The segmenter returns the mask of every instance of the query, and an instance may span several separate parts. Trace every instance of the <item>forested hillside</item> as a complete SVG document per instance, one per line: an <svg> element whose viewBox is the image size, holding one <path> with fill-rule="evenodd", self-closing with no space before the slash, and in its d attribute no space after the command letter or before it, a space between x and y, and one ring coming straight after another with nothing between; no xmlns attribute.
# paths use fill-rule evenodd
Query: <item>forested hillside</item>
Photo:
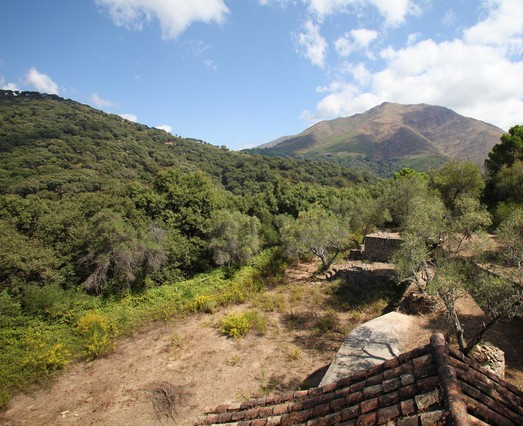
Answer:
<svg viewBox="0 0 523 426"><path fill-rule="evenodd" d="M161 130L152 129L56 96L25 92L18 94L4 90L0 99L0 148L3 160L0 171L0 183L2 218L13 240L29 238L28 256L38 256L39 271L26 271L35 283L44 278L68 286L87 280L99 266L96 253L106 255L116 247L92 247L94 236L121 234L119 244L136 253L127 260L126 285L142 281L132 264L142 262L160 237L169 242L157 259L167 257L170 278L189 275L206 270L213 265L208 248L208 221L214 213L221 210L254 216L260 220L266 238L261 245L275 243L273 216L280 214L296 215L308 203L335 196L331 187L350 188L356 183L374 180L370 175L324 163L254 156L232 152L195 140L175 137ZM105 269L107 275L118 275L116 270L109 272L114 266ZM4 275L2 281L5 285L11 279ZM130 247L139 242L143 247ZM19 265L20 272L26 268Z"/></svg>

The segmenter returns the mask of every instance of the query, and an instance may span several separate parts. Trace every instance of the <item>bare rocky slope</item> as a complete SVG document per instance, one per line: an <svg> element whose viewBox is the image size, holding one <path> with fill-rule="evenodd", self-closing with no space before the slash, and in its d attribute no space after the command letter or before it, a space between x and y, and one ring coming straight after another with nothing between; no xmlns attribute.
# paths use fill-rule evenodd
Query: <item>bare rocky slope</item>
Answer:
<svg viewBox="0 0 523 426"><path fill-rule="evenodd" d="M330 158L334 160L345 158L366 158L379 161L396 161L419 166L437 164L451 158L471 161L482 164L492 147L498 142L503 130L492 125L475 119L464 117L445 107L424 104L404 105L386 102L364 113L332 120L319 122L298 135L283 137L258 147L261 153Z"/></svg>

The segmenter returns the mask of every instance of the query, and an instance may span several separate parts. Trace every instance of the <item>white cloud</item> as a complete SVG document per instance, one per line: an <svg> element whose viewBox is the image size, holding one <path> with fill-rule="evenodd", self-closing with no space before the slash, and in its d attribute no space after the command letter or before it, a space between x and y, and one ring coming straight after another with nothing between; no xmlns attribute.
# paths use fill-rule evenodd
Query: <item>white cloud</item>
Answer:
<svg viewBox="0 0 523 426"><path fill-rule="evenodd" d="M6 83L4 78L1 75L0 78L0 88L3 90L19 91L20 90L18 86L14 83L10 82Z"/></svg>
<svg viewBox="0 0 523 426"><path fill-rule="evenodd" d="M136 122L138 121L138 117L136 115L132 114L119 114L119 116L127 120L132 122Z"/></svg>
<svg viewBox="0 0 523 426"><path fill-rule="evenodd" d="M114 107L112 108L118 107L118 105L112 101L101 98L97 92L96 92L92 94L91 95L89 99L95 106L100 107L105 107L109 108Z"/></svg>
<svg viewBox="0 0 523 426"><path fill-rule="evenodd" d="M418 15L421 13L421 9L411 0L397 0L393 1L389 0L369 0L385 18L386 24L394 27L403 24L407 15Z"/></svg>
<svg viewBox="0 0 523 426"><path fill-rule="evenodd" d="M163 130L169 133L172 133L172 126L164 124L164 125L155 126L156 130L157 129Z"/></svg>
<svg viewBox="0 0 523 426"><path fill-rule="evenodd" d="M2 86L2 90L20 91L20 88L14 83L10 82Z"/></svg>
<svg viewBox="0 0 523 426"><path fill-rule="evenodd" d="M485 19L472 27L464 30L464 39L467 43L474 44L486 44L506 49L509 53L520 53L523 48L523 2L520 0L485 0L484 4L488 13Z"/></svg>
<svg viewBox="0 0 523 426"><path fill-rule="evenodd" d="M31 68L25 76L25 84L26 84L41 92L53 94L59 94L58 86L47 74L41 73L35 68Z"/></svg>
<svg viewBox="0 0 523 426"><path fill-rule="evenodd" d="M362 65L347 65L344 70L354 77L348 81L340 78L321 90L325 93L314 111L305 111L301 116L310 122L362 112L384 101L403 103L426 103L446 106L464 115L473 117L497 125L505 130L522 120L523 102L523 86L521 78L523 74L523 60L519 57L514 59L511 55L517 36L521 35L523 18L514 20L508 17L505 7L509 5L513 7L512 13L516 16L521 16L523 5L519 6L511 0L502 3L497 0L485 0L489 7L487 14L480 22L464 31L462 39L439 42L430 39L417 41L415 36L409 37L409 45L399 49L389 47L379 53L385 63L383 68L372 73ZM494 23L508 25L492 33L486 30ZM480 30L485 32L484 37L480 37Z"/></svg>
<svg viewBox="0 0 523 426"><path fill-rule="evenodd" d="M198 21L208 23L214 22L220 24L224 22L225 16L230 12L223 0L101 0L95 0L96 3L106 9L114 22L117 25L140 30L143 26L143 24L149 22L153 17L159 20L162 31L162 35L164 39L172 39L176 38L194 22Z"/></svg>
<svg viewBox="0 0 523 426"><path fill-rule="evenodd" d="M366 50L369 56L368 48L371 42L376 39L378 35L377 31L362 28L360 29L354 29L340 37L335 42L335 48L338 54L342 57L350 56L350 54L359 50Z"/></svg>
<svg viewBox="0 0 523 426"><path fill-rule="evenodd" d="M326 0L304 0L308 5L308 10L312 13L321 21L327 16L333 14L346 12L351 9L357 9L363 6L374 6L385 19L385 23L389 26L397 26L404 23L406 16L410 14L420 14L420 9L416 5L413 0Z"/></svg>
<svg viewBox="0 0 523 426"><path fill-rule="evenodd" d="M206 59L202 61L203 63L208 69L217 70L218 67L217 66L214 61L209 59Z"/></svg>
<svg viewBox="0 0 523 426"><path fill-rule="evenodd" d="M407 41L407 45L409 45L409 46L415 43L421 34L419 33L412 33L408 35Z"/></svg>
<svg viewBox="0 0 523 426"><path fill-rule="evenodd" d="M307 20L303 26L302 32L297 34L295 42L299 53L309 59L313 65L319 66L320 68L324 68L326 54L328 46L326 40L321 36L319 25L315 24L311 20Z"/></svg>
<svg viewBox="0 0 523 426"><path fill-rule="evenodd" d="M456 23L457 19L457 17L455 13L452 9L449 9L445 14L442 20L443 24L446 26L450 27L454 27Z"/></svg>

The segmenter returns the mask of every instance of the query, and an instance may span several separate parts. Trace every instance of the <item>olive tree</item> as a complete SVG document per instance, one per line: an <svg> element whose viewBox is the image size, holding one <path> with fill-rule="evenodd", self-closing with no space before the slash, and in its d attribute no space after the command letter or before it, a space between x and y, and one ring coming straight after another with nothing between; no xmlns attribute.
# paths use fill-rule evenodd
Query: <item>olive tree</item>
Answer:
<svg viewBox="0 0 523 426"><path fill-rule="evenodd" d="M246 263L260 248L260 240L259 235L260 221L255 217L251 217L237 211L219 210L213 213L208 223L210 240L209 247L213 254L213 259L217 265L230 267L235 266L240 266Z"/></svg>
<svg viewBox="0 0 523 426"><path fill-rule="evenodd" d="M324 270L328 269L332 262L338 254L348 243L348 220L332 213L316 203L307 210L300 212L296 220L289 218L284 220L280 230L285 251L290 257L294 257L307 253L311 253L320 259Z"/></svg>

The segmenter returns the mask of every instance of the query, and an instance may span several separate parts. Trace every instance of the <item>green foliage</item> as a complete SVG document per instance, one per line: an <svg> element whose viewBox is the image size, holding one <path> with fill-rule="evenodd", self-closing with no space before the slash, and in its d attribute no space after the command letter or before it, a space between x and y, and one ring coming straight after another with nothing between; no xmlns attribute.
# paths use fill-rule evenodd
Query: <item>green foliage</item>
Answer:
<svg viewBox="0 0 523 426"><path fill-rule="evenodd" d="M333 309L329 309L324 315L316 319L315 324L316 329L321 333L324 333L335 330L339 327L339 320L337 312Z"/></svg>
<svg viewBox="0 0 523 426"><path fill-rule="evenodd" d="M498 230L501 241L503 245L503 253L506 259L511 265L516 266L523 274L523 208L521 207L511 211L510 215L502 222Z"/></svg>
<svg viewBox="0 0 523 426"><path fill-rule="evenodd" d="M492 150L489 154L489 158L485 162L485 166L488 172L488 176L487 185L484 196L485 201L492 207L496 207L498 203L512 203L523 204L523 194L522 190L523 178L523 125L517 125L509 129L509 133L502 135L501 142L494 146ZM497 213L496 218L497 225L501 221L502 217Z"/></svg>
<svg viewBox="0 0 523 426"><path fill-rule="evenodd" d="M240 266L245 264L259 250L260 242L258 235L260 221L255 217L250 217L237 211L233 212L225 210L220 210L215 212L209 222L209 228L210 242L209 247L212 252L215 263L220 266Z"/></svg>
<svg viewBox="0 0 523 426"><path fill-rule="evenodd" d="M403 226L407 218L415 209L412 202L418 197L423 197L428 195L429 190L428 183L429 183L427 174L406 172L397 174L388 184L382 197L382 210L387 209L390 213L392 220L392 224L396 226Z"/></svg>
<svg viewBox="0 0 523 426"><path fill-rule="evenodd" d="M523 125L515 125L506 133L501 136L501 142L494 146L492 150L489 154L489 158L485 161L485 165L492 177L498 172L499 172L502 166L510 166L517 161L523 161Z"/></svg>
<svg viewBox="0 0 523 426"><path fill-rule="evenodd" d="M505 165L501 166L500 170L494 177L492 183L495 189L496 195L499 200L508 200L519 203L523 203L523 161L517 160L511 166Z"/></svg>
<svg viewBox="0 0 523 426"><path fill-rule="evenodd" d="M458 161L453 160L447 163L441 168L431 175L431 185L438 190L446 207L451 211L456 210L458 201L464 198L478 199L486 186L479 167L474 163Z"/></svg>
<svg viewBox="0 0 523 426"><path fill-rule="evenodd" d="M263 315L256 311L246 311L236 314L230 314L221 320L219 326L222 333L232 338L237 339L244 336L252 330L256 331L257 334L261 335L265 334L267 326L267 320Z"/></svg>
<svg viewBox="0 0 523 426"><path fill-rule="evenodd" d="M349 232L347 219L336 215L317 204L315 204L305 211L301 212L296 220L288 218L284 218L281 226L282 239L288 256L292 258L307 253L311 253L320 258L324 269L327 269L334 258L339 252L343 248L349 244L348 237ZM329 260L329 253L334 253Z"/></svg>

